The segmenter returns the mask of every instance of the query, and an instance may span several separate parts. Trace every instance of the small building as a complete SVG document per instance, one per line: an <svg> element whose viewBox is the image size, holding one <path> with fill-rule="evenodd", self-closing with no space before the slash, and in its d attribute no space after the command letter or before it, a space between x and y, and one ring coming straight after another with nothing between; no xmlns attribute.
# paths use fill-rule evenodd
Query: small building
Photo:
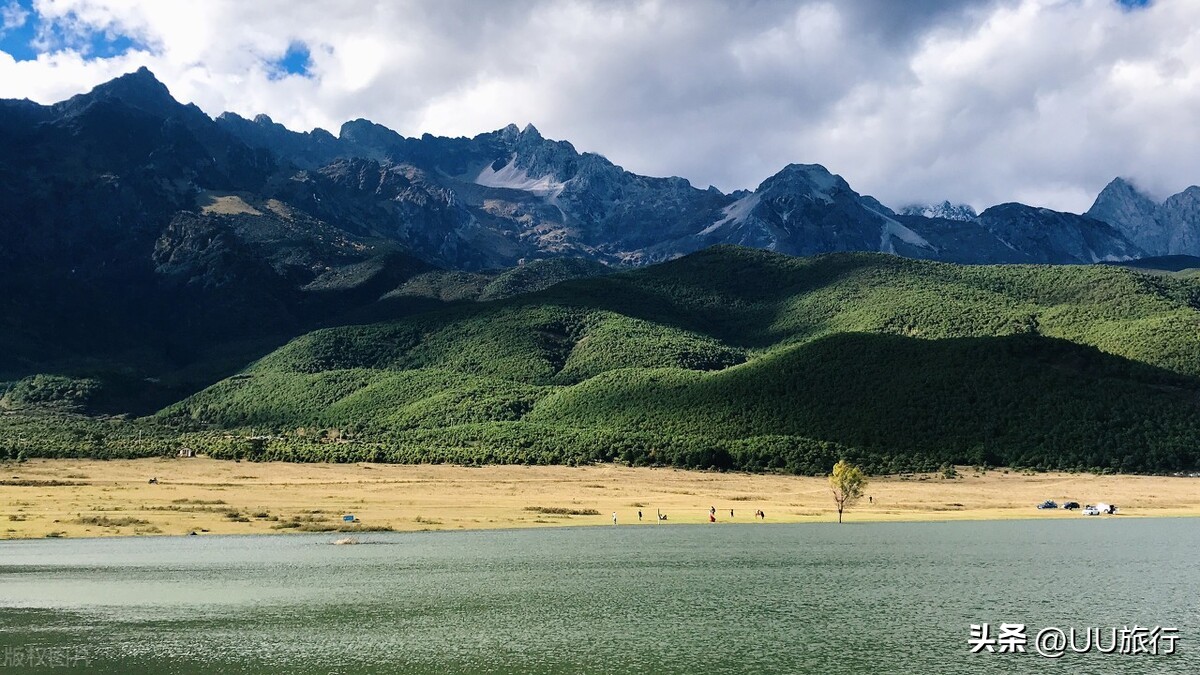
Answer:
<svg viewBox="0 0 1200 675"><path fill-rule="evenodd" d="M181 447L177 453L177 458L192 458L196 456L195 450L187 447Z"/></svg>

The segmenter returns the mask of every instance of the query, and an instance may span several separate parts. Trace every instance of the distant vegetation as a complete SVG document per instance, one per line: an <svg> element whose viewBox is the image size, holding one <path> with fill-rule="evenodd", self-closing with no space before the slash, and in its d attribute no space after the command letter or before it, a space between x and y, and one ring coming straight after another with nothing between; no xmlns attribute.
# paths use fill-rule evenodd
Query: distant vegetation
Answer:
<svg viewBox="0 0 1200 675"><path fill-rule="evenodd" d="M473 272L446 270L433 271L415 276L389 294L390 298L412 297L433 299L445 302L465 300L496 300L543 290L563 281L611 274L615 270L603 264L579 258L554 258L537 260L510 269L491 272Z"/></svg>
<svg viewBox="0 0 1200 675"><path fill-rule="evenodd" d="M497 276L431 273L414 278L398 291L440 299L442 308L390 322L322 329L296 339L238 373L143 420L97 419L73 413L89 394L86 384L47 379L11 384L4 401L21 412L0 416L0 456L141 456L172 454L182 445L217 457L250 460L574 464L612 460L631 464L825 474L843 457L870 472L929 471L955 464L1159 472L1200 467L1200 281L1109 266L958 266L873 254L837 254L800 258L720 246L663 265L599 277L546 262ZM32 404L47 398L72 402L76 408ZM588 277L543 287L559 275Z"/></svg>
<svg viewBox="0 0 1200 675"><path fill-rule="evenodd" d="M88 378L75 378L56 375L39 374L17 381L9 386L0 401L5 407L16 408L49 404L57 405L72 409L83 408L90 404L101 388L101 384L96 380Z"/></svg>
<svg viewBox="0 0 1200 675"><path fill-rule="evenodd" d="M599 511L595 509L579 509L563 507L541 507L527 506L525 510L541 514L554 515L579 516L600 515Z"/></svg>
<svg viewBox="0 0 1200 675"><path fill-rule="evenodd" d="M1180 272L1193 272L1200 269L1200 257L1188 255L1165 255L1163 256L1155 256L1137 259L1121 263L1114 263L1122 266L1149 271L1165 273Z"/></svg>

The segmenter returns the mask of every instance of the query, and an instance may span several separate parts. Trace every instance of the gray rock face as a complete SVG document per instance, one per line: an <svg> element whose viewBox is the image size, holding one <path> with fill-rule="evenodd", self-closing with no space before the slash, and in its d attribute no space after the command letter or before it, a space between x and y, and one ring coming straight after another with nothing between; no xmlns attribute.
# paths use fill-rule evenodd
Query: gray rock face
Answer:
<svg viewBox="0 0 1200 675"><path fill-rule="evenodd" d="M1126 180L1117 177L1099 195L1086 215L1110 224L1151 255L1200 255L1200 187L1193 186L1159 203L1139 191Z"/></svg>
<svg viewBox="0 0 1200 675"><path fill-rule="evenodd" d="M1082 264L1125 261L1145 256L1145 252L1131 242L1108 224L1088 217L1027 206L1022 204L1010 203L989 208L980 215L979 221L981 225L1008 246L1030 257L1029 262L1042 263L1064 262Z"/></svg>
<svg viewBox="0 0 1200 675"><path fill-rule="evenodd" d="M1110 224L1151 255L1165 255L1170 247L1170 237L1159 217L1159 205L1122 178L1116 178L1103 189L1086 215Z"/></svg>
<svg viewBox="0 0 1200 675"><path fill-rule="evenodd" d="M1160 208L1159 216L1164 228L1170 235L1167 253L1200 256L1200 187L1192 186L1164 201Z"/></svg>

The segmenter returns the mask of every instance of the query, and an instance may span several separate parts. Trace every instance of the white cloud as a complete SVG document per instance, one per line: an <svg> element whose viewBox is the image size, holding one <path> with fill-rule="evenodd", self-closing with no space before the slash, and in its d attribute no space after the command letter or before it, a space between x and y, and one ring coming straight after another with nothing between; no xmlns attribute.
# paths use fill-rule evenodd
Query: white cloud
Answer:
<svg viewBox="0 0 1200 675"><path fill-rule="evenodd" d="M891 205L948 198L981 207L1013 199L1080 211L1112 176L1124 175L1163 195L1200 179L1200 2L1160 0L1132 12L1109 0L842 1L658 0L530 0L504 3L391 1L317 2L211 0L201 3L167 3L154 0L37 0L38 18L84 40L93 30L131 37L146 48L109 59L89 58L77 42L24 63L0 54L0 95L53 102L145 64L183 101L194 101L212 115L227 109L249 116L262 111L293 128L337 128L343 121L364 116L407 134L471 135L512 123L534 122L546 136L564 138L640 173L685 176L700 186L751 187L789 162L820 162ZM298 41L311 50L310 77L279 77L271 64Z"/></svg>
<svg viewBox="0 0 1200 675"><path fill-rule="evenodd" d="M0 7L0 35L17 28L24 26L29 16L29 12L22 7L16 0L13 0Z"/></svg>

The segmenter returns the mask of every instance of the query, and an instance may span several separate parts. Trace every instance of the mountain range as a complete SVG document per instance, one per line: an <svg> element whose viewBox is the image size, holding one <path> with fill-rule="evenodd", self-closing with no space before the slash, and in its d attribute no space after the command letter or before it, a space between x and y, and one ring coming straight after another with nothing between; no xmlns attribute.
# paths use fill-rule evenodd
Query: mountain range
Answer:
<svg viewBox="0 0 1200 675"><path fill-rule="evenodd" d="M1196 187L1158 203L1119 178L1108 186L1085 216L1008 202L981 211L948 202L891 209L818 164L789 164L750 192L695 188L686 179L639 176L596 155L515 125L469 138L407 137L364 119L345 123L338 132L294 132L264 116L209 115L180 101L143 68L57 104L0 100L0 457L13 437L45 439L41 452L156 454L182 437L220 456L263 458L213 430L241 429L278 435L277 459L328 458L329 448L300 433L309 427L358 434L355 458L427 461L432 447L455 461L610 461L626 447L632 462L813 471L850 452L878 471L961 461L1154 470L1194 465L1197 321L1200 293L1191 272L1200 251ZM92 415L155 415L133 426L99 424ZM925 408L945 411L944 420L919 419ZM1160 429L1122 427L1144 417Z"/></svg>
<svg viewBox="0 0 1200 675"><path fill-rule="evenodd" d="M628 266L665 260L719 243L734 243L799 255L846 250L885 251L913 257L972 263L1030 262L1079 263L1129 259L1169 251L1153 243L1155 232L1142 232L1143 221L1159 223L1157 230L1185 231L1195 219L1168 200L1165 220L1148 204L1104 208L1100 200L1086 217L1016 204L1002 204L977 214L969 207L946 204L893 211L819 165L790 164L753 190L726 194L714 188L698 189L683 179L638 176L593 153L578 153L570 143L545 139L532 125L508 127L471 138L407 137L363 119L345 123L336 136L322 130L294 133L261 114L251 121L227 112L212 120L193 105L179 104L149 70L142 69L51 107L20 100L0 102L0 130L7 150L0 159L6 188L4 247L8 260L62 254L77 275L118 263L113 257L135 256L142 268L184 283L212 286L264 272L295 289L342 265L387 250L401 251L432 265L454 269L500 268L535 258L569 256ZM273 270L242 269L235 263L240 245L267 254ZM193 250L195 234L220 233L220 262Z"/></svg>
<svg viewBox="0 0 1200 675"><path fill-rule="evenodd" d="M1134 259L1160 250L1159 239L1191 246L1195 212L1172 206L1151 207L1133 193L1116 208L1104 194L1087 217L1017 204L1002 204L979 213L950 205L894 211L819 165L790 164L749 192L694 188L686 179L642 177L563 141L546 140L533 126L511 126L471 138L407 137L363 119L346 122L336 136L325 131L293 132L262 115L250 120L226 112L213 120L194 105L181 103L144 67L52 106L21 100L0 100L0 317L0 372L26 371L40 364L105 355L164 364L189 362L223 344L287 337L369 304L415 275L435 269L474 271L501 268L545 258L582 258L613 266L649 265L724 242L798 255L838 251L881 251L910 257L965 263L1088 263ZM88 324L86 336L70 328Z"/></svg>

